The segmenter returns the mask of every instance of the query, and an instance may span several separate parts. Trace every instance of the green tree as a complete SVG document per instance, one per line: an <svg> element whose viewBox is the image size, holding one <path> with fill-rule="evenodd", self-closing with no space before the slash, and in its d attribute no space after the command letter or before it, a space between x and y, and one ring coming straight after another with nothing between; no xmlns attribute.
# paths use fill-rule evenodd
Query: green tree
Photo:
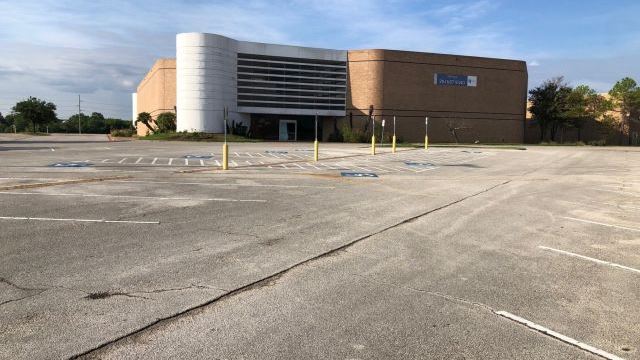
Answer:
<svg viewBox="0 0 640 360"><path fill-rule="evenodd" d="M609 92L613 105L622 114L622 121L620 125L622 131L624 134L624 127L626 123L629 137L629 141L631 144L631 133L630 128L632 119L640 119L640 88L636 82L636 81L629 77L625 77L616 83Z"/></svg>
<svg viewBox="0 0 640 360"><path fill-rule="evenodd" d="M23 118L20 114L12 113L8 115L5 118L6 124L7 122L8 131L14 131L13 127L15 126L15 131L20 132L27 130L29 125Z"/></svg>
<svg viewBox="0 0 640 360"><path fill-rule="evenodd" d="M41 124L45 124L50 122L54 122L57 118L55 111L56 111L56 105L50 102L47 102L34 97L29 97L28 99L17 103L12 109L14 113L18 114L27 122L31 123L33 132L36 133L36 125Z"/></svg>
<svg viewBox="0 0 640 360"><path fill-rule="evenodd" d="M122 129L130 129L132 128L131 121L129 120L125 120L114 118L106 118L105 120L105 124L109 133L111 130Z"/></svg>
<svg viewBox="0 0 640 360"><path fill-rule="evenodd" d="M149 112L142 112L140 114L139 112L136 122L136 127L138 123L141 123L145 125L148 129L150 133L154 132L154 130L151 124L153 120Z"/></svg>
<svg viewBox="0 0 640 360"><path fill-rule="evenodd" d="M566 99L567 106L564 116L567 118L566 125L578 129L578 140L581 141L581 131L587 121L594 120L603 120L606 115L607 111L611 110L611 102L607 100L604 96L600 95L593 89L586 85L580 85L571 90Z"/></svg>
<svg viewBox="0 0 640 360"><path fill-rule="evenodd" d="M88 120L88 124L86 132L89 133L103 133L103 134L108 132L104 116L98 112L93 112Z"/></svg>
<svg viewBox="0 0 640 360"><path fill-rule="evenodd" d="M160 132L169 132L176 131L176 117L175 113L169 112L160 113L156 119L157 131Z"/></svg>
<svg viewBox="0 0 640 360"><path fill-rule="evenodd" d="M71 116L64 122L63 126L64 130L68 133L79 133L79 126L80 126L82 133L91 133L88 131L89 117L83 113L78 114L75 114Z"/></svg>
<svg viewBox="0 0 640 360"><path fill-rule="evenodd" d="M558 129L566 125L567 99L572 90L564 81L564 77L557 77L546 81L541 85L529 91L529 100L531 103L529 110L534 118L538 123L540 127L540 141L544 140L548 130L551 136L551 140L555 141Z"/></svg>

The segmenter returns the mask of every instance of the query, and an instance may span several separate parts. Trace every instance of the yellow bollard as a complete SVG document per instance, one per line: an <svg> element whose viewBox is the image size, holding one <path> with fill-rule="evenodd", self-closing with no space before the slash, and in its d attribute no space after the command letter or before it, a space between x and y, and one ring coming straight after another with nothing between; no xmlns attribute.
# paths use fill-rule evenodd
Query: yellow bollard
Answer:
<svg viewBox="0 0 640 360"><path fill-rule="evenodd" d="M392 153L396 153L396 137L394 134L392 137Z"/></svg>
<svg viewBox="0 0 640 360"><path fill-rule="evenodd" d="M428 148L428 136L425 136L425 144L424 142L425 150L429 149Z"/></svg>
<svg viewBox="0 0 640 360"><path fill-rule="evenodd" d="M375 155L376 153L375 140L375 136L372 136L371 141L371 155Z"/></svg>
<svg viewBox="0 0 640 360"><path fill-rule="evenodd" d="M228 146L226 142L223 145L223 150L222 169L224 170L228 170Z"/></svg>
<svg viewBox="0 0 640 360"><path fill-rule="evenodd" d="M314 161L317 162L319 158L319 144L318 140L315 140L314 143Z"/></svg>

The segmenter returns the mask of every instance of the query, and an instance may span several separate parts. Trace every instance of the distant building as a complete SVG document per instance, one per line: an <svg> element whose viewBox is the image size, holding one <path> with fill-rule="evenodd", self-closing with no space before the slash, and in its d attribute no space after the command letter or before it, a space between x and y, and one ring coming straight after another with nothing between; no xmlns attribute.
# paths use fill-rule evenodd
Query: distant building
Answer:
<svg viewBox="0 0 640 360"><path fill-rule="evenodd" d="M335 50L239 41L215 34L183 33L177 35L176 59L159 59L138 86L134 107L136 112L150 112L154 117L163 112L176 111L178 131L223 132L223 107L229 108L229 123L240 124L254 137L272 140L312 140L314 136L314 118L318 115L321 140L338 139L343 128L348 126L358 132L370 130L369 107L379 127L382 119L386 120L386 134L390 134L394 115L398 138L405 141L422 141L424 137L425 117L429 116L429 137L434 142L467 142L515 143L524 141L527 86L527 69L524 61L391 50ZM138 127L138 134L145 134L148 129L143 125Z"/></svg>

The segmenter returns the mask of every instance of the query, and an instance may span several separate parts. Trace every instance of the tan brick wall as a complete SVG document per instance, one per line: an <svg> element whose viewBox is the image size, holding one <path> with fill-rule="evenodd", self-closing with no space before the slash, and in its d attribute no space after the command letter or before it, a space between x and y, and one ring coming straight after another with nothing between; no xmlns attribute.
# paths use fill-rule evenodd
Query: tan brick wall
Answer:
<svg viewBox="0 0 640 360"><path fill-rule="evenodd" d="M405 141L422 141L424 137L424 117L429 116L429 135L432 142L454 142L450 128L458 128L457 133L461 142L522 142L526 103L527 77L526 63L519 61L387 50L357 50L348 52L350 88L347 97L347 117L353 112L354 124L361 126L366 119L369 105L374 105L374 114L378 120L384 117L390 125L392 117L397 116L397 136ZM478 87L440 86L434 84L434 73L457 75L473 75L478 77Z"/></svg>
<svg viewBox="0 0 640 360"><path fill-rule="evenodd" d="M176 59L159 59L154 64L137 88L137 107L138 113L145 112L149 112L154 118L161 113L166 112L175 112L176 98ZM137 131L138 135L143 136L149 132L145 125L139 124Z"/></svg>

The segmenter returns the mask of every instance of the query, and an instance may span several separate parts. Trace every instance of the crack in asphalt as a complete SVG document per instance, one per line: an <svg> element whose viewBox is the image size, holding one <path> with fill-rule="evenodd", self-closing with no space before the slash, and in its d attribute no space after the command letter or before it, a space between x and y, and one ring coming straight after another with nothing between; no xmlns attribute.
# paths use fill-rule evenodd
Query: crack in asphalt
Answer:
<svg viewBox="0 0 640 360"><path fill-rule="evenodd" d="M14 302L19 301L33 297L41 294L50 289L46 288L32 288L24 287L20 286L9 280L3 277L0 277L0 283L3 283L21 291L28 292L35 292L16 299L7 300L0 303L0 306Z"/></svg>
<svg viewBox="0 0 640 360"><path fill-rule="evenodd" d="M176 291L180 291L194 289L211 289L226 292L230 291L228 290L205 285L191 284L190 286L175 288L160 289L145 291L141 291L131 292L131 294L149 294L167 292Z"/></svg>
<svg viewBox="0 0 640 360"><path fill-rule="evenodd" d="M41 290L42 291L47 290L43 288L29 288L20 286L3 277L0 277L0 283L4 283L17 289L24 291L37 291Z"/></svg>
<svg viewBox="0 0 640 360"><path fill-rule="evenodd" d="M83 352L69 357L69 359L76 359L90 355L128 338L135 336L154 327L162 325L210 305L214 304L236 295L249 291L267 286L271 286L275 284L277 280L292 270L326 257L334 255L360 242L387 231L405 224L411 223L423 217L447 208L467 200L484 194L511 182L513 180L506 180L482 190L413 216L374 232L357 238L342 245L292 265L279 271L233 290L224 293L203 303L188 308L173 314L158 319L138 329L113 339L105 342Z"/></svg>

